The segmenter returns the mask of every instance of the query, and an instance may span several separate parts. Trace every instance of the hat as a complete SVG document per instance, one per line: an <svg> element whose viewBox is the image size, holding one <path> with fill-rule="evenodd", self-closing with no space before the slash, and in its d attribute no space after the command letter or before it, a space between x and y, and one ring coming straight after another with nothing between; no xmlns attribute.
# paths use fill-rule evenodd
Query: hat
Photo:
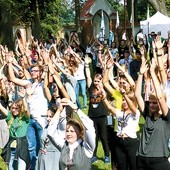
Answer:
<svg viewBox="0 0 170 170"><path fill-rule="evenodd" d="M156 36L157 35L154 31L149 34L152 36Z"/></svg>

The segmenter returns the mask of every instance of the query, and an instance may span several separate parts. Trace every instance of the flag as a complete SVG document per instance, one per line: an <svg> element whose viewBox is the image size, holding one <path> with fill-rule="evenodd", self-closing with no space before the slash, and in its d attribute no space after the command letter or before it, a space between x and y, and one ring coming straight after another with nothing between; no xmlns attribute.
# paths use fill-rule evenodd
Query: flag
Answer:
<svg viewBox="0 0 170 170"><path fill-rule="evenodd" d="M130 22L132 25L132 15L131 13Z"/></svg>
<svg viewBox="0 0 170 170"><path fill-rule="evenodd" d="M104 18L103 11L102 9L101 18L101 36L100 34L101 41L104 41L105 31L105 27Z"/></svg>
<svg viewBox="0 0 170 170"><path fill-rule="evenodd" d="M117 14L116 23L116 28L120 27L119 26L119 15L117 10Z"/></svg>

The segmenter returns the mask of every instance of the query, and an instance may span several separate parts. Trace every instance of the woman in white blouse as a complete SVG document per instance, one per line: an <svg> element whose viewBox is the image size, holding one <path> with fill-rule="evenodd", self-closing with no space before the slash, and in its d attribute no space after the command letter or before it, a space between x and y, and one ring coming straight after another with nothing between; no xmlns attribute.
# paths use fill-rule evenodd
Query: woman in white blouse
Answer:
<svg viewBox="0 0 170 170"><path fill-rule="evenodd" d="M91 157L93 156L93 152L95 148L95 130L93 125L93 121L79 109L76 108L78 107L74 104L68 99L65 98L60 100L62 101L60 102L61 106L70 106L77 114L81 122L75 119L70 119L67 121L66 128L65 139L60 137L59 133L54 129L56 129L58 125L58 121L60 117L61 109L62 107L57 111L53 119L50 123L50 127L48 131L48 137L52 140L54 145L57 147L61 148L61 154L59 162L59 166L60 170L66 170L64 169L75 170L90 170L91 168Z"/></svg>

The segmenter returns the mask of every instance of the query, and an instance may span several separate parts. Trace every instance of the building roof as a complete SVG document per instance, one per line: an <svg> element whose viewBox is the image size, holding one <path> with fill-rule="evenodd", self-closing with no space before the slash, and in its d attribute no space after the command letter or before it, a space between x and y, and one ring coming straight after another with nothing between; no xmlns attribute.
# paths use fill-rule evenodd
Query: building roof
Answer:
<svg viewBox="0 0 170 170"><path fill-rule="evenodd" d="M95 0L90 0L86 1L86 2L80 12L80 17L84 17L83 18L88 16L88 13L87 13L91 6L94 4Z"/></svg>
<svg viewBox="0 0 170 170"><path fill-rule="evenodd" d="M111 15L115 16L116 12L111 5L107 0L87 0L84 5L80 12L80 18L83 19L88 18L94 15L95 15L96 12L100 10L102 10L106 12L108 16L112 16Z"/></svg>

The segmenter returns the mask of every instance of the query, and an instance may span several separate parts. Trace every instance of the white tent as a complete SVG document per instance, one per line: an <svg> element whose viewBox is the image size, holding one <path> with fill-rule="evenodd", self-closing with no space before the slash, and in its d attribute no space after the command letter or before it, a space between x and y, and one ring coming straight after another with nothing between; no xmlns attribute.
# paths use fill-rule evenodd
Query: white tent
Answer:
<svg viewBox="0 0 170 170"><path fill-rule="evenodd" d="M158 12L151 17L146 20L142 21L140 21L140 26L143 30L143 33L147 35L153 31L156 33L160 31L161 31L161 36L165 38L167 38L168 34L167 32L170 30L170 18L166 16L159 12Z"/></svg>

